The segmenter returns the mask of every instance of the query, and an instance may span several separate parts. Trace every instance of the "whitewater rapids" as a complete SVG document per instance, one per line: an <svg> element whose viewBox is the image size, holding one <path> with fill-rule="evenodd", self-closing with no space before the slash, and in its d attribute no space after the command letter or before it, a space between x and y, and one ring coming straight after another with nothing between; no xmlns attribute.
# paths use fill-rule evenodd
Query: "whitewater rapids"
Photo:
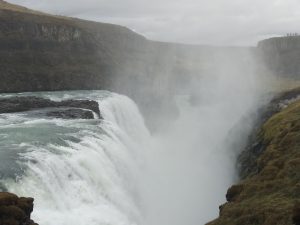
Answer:
<svg viewBox="0 0 300 225"><path fill-rule="evenodd" d="M151 135L146 127L142 116L134 102L127 97L104 91L94 91L78 92L39 93L39 95L53 100L78 99L97 99L103 119L83 120L68 120L33 117L30 112L0 115L0 156L1 168L0 187L21 196L31 196L35 198L35 205L32 219L42 225L157 225L181 225L204 224L218 215L218 206L225 201L224 197L226 189L235 179L234 164L236 157L236 150L242 143L251 125L241 128L237 125L252 105L247 108L233 108L237 113L233 115L231 105L224 109L224 104L204 105L200 108L189 105L185 95L178 99L181 110L181 116L166 132L155 135ZM233 135L241 138L238 142L230 140Z"/></svg>

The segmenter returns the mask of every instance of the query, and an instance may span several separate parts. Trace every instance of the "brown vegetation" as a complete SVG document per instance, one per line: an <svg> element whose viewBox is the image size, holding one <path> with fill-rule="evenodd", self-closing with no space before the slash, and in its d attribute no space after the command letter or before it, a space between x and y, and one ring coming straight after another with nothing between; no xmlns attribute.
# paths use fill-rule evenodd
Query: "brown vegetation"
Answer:
<svg viewBox="0 0 300 225"><path fill-rule="evenodd" d="M300 100L297 100L269 119L265 122L258 133L257 139L261 140L264 150L256 160L257 171L249 175L237 185L232 186L227 193L227 200L230 201L220 207L220 215L218 219L207 224L208 225L287 225L300 224L300 213L299 209L300 195Z"/></svg>

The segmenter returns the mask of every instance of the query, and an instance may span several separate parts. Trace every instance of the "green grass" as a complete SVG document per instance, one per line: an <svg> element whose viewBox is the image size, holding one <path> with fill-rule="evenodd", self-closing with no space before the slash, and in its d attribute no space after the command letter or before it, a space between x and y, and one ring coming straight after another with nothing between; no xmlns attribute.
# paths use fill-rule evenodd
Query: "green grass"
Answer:
<svg viewBox="0 0 300 225"><path fill-rule="evenodd" d="M272 116L261 128L260 135L267 147L261 156L257 160L258 168L260 168L258 173L241 181L237 186L242 186L242 191L236 193L232 201L224 204L220 213L220 217L214 221L207 224L210 225L293 225L292 216L293 218L293 210L297 202L300 202L300 99L287 107L280 112Z"/></svg>

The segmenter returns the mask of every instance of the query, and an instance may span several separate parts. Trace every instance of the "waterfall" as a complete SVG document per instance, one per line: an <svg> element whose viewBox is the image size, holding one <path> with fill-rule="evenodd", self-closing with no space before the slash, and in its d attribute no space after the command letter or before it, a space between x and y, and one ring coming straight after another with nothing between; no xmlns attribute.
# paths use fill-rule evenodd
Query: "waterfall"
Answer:
<svg viewBox="0 0 300 225"><path fill-rule="evenodd" d="M26 146L27 151L20 154L22 162L26 164L26 171L17 181L11 180L5 180L8 190L23 196L35 196L35 209L32 217L41 224L46 225L61 224L65 225L106 224L120 225L131 224L140 224L141 217L138 207L138 194L136 188L136 181L139 163L140 145L149 135L142 118L135 104L129 98L115 94L98 102L104 120L91 124L85 121L43 120L35 120L17 125L26 126L28 130L37 129L42 126L47 126L50 134L52 125L72 130L70 131L56 131L72 136L72 140L63 140L64 143L40 145L39 140L31 144L21 143Z"/></svg>
<svg viewBox="0 0 300 225"><path fill-rule="evenodd" d="M225 191L235 178L235 170L234 165L236 157L235 149L239 148L250 130L246 120L241 121L253 106L249 97L246 106L241 95L236 97L235 93L217 92L213 95L207 94L212 101L204 102L197 106L190 105L186 96L178 97L178 104L181 112L179 117L167 131L151 135L145 126L143 118L134 102L126 96L100 91L81 92L45 93L41 95L57 100L76 98L97 100L103 119L83 120L70 120L28 117L25 113L1 115L0 120L0 135L7 138L0 143L2 148L7 147L15 154L9 157L11 167L19 169L9 173L16 175L0 178L0 184L10 191L22 196L31 196L35 198L35 208L32 216L34 220L43 225L52 225L56 224L69 225L184 225L203 224L217 216L217 207L224 202ZM206 98L207 93L201 93ZM2 151L0 156L5 156Z"/></svg>

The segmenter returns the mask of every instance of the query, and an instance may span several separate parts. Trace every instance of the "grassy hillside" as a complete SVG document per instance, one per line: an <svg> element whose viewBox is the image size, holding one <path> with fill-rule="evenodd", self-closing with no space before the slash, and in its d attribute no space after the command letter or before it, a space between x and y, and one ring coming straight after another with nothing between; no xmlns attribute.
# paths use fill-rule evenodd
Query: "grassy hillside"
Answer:
<svg viewBox="0 0 300 225"><path fill-rule="evenodd" d="M34 11L18 6L1 1L0 6L0 75L1 79L7 82L0 84L0 92L9 92L51 90L74 89L100 89L104 87L110 88L113 71L118 69L118 66L122 64L126 55L129 55L132 51L135 56L146 39L124 27L110 24L98 23L76 19L54 16Z"/></svg>
<svg viewBox="0 0 300 225"><path fill-rule="evenodd" d="M191 90L190 86L197 86L203 76L212 76L221 70L218 65L230 58L241 61L236 63L239 67L249 66L244 56L254 53L254 48L215 47L187 45L157 42L151 41L125 27L111 24L88 21L72 18L51 15L34 11L2 1L0 5L0 79L6 82L0 82L0 92L44 91L90 89L104 89L127 95L137 102L146 117L156 117L162 115L164 111L169 119L175 111L172 98L176 94L186 93Z"/></svg>
<svg viewBox="0 0 300 225"><path fill-rule="evenodd" d="M220 217L214 221L206 225L300 225L300 99L285 107L284 105L282 110L271 117L263 124L256 137L256 141L263 149L256 160L253 171L243 180L229 189L226 196L228 202L220 207ZM258 148L252 148L253 151Z"/></svg>
<svg viewBox="0 0 300 225"><path fill-rule="evenodd" d="M19 12L35 14L44 14L42 13L37 11L31 10L25 7L20 6L6 2L7 1L0 0L0 9L15 11Z"/></svg>

